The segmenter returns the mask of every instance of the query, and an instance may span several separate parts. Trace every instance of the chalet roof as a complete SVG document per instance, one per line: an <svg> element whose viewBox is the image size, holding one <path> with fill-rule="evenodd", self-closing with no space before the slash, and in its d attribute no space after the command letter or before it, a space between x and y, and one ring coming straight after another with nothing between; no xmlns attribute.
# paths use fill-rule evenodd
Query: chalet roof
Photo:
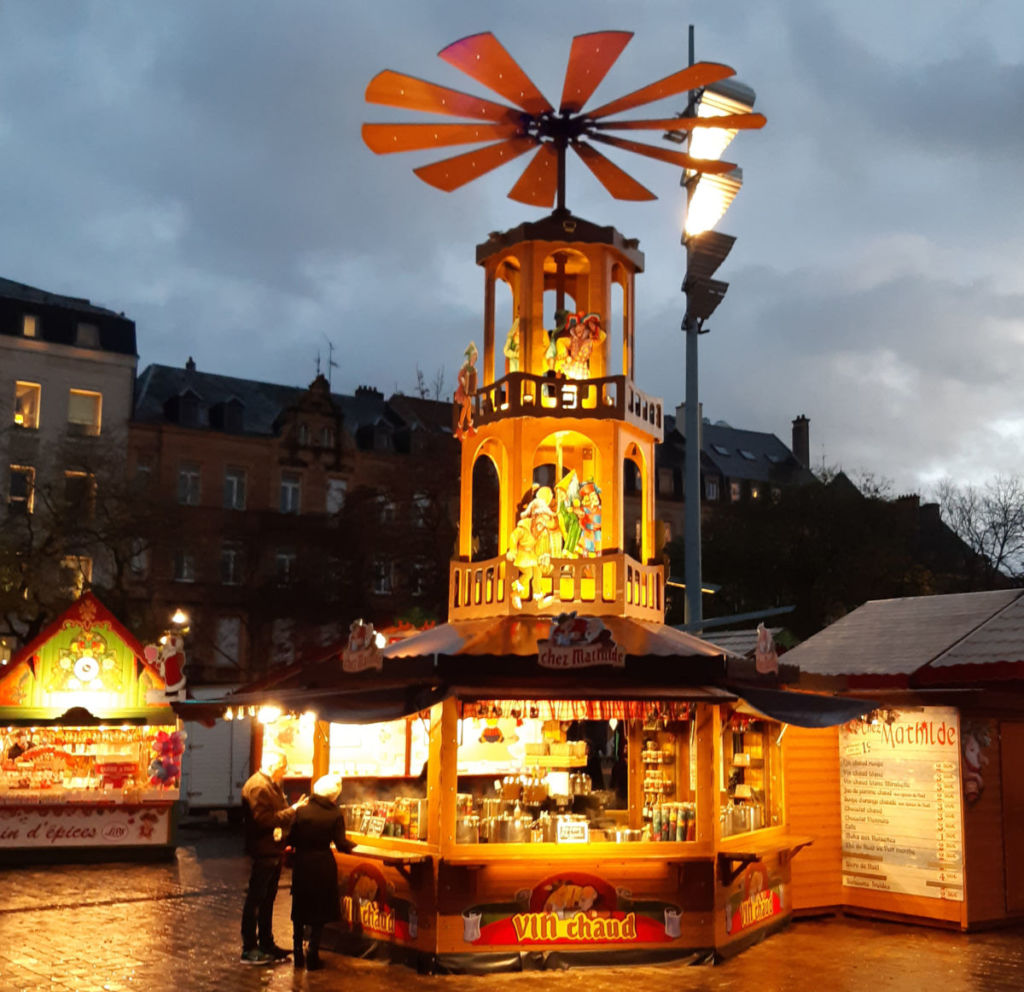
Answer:
<svg viewBox="0 0 1024 992"><path fill-rule="evenodd" d="M979 666L1004 660L1018 661L1024 657L1024 590L1014 589L870 601L786 653L786 663L799 667L801 674L829 676L909 676L926 666L932 670L964 664Z"/></svg>

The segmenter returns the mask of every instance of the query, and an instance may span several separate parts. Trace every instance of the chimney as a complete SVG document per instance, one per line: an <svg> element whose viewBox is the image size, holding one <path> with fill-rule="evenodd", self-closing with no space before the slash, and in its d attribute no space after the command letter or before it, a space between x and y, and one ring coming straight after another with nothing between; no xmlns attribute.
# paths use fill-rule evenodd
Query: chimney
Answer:
<svg viewBox="0 0 1024 992"><path fill-rule="evenodd" d="M686 437L686 423L685 416L686 406L683 402L682 404L677 405L675 412L675 429L681 436ZM702 425L703 419L703 403L698 403L698 423Z"/></svg>
<svg viewBox="0 0 1024 992"><path fill-rule="evenodd" d="M192 356L189 356L185 365L185 370L190 372L196 370L196 364Z"/></svg>
<svg viewBox="0 0 1024 992"><path fill-rule="evenodd" d="M810 468L809 439L809 420L806 416L801 414L792 421L792 451L797 460L806 468Z"/></svg>

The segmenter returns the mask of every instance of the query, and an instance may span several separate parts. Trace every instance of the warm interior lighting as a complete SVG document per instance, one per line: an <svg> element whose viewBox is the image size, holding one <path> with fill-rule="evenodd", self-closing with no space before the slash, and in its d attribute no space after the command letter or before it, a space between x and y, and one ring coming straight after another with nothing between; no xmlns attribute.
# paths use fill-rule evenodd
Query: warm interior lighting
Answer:
<svg viewBox="0 0 1024 992"><path fill-rule="evenodd" d="M260 707L257 716L260 723L265 724L275 723L282 715L282 711L280 707L273 705L265 705Z"/></svg>
<svg viewBox="0 0 1024 992"><path fill-rule="evenodd" d="M179 608L174 613L171 618L172 623L178 626L183 626L188 624L189 620L189 615Z"/></svg>
<svg viewBox="0 0 1024 992"><path fill-rule="evenodd" d="M724 175L713 175L703 174L698 177L688 197L685 230L686 237L695 236L711 229L724 214L739 191L742 184L742 170L738 168Z"/></svg>

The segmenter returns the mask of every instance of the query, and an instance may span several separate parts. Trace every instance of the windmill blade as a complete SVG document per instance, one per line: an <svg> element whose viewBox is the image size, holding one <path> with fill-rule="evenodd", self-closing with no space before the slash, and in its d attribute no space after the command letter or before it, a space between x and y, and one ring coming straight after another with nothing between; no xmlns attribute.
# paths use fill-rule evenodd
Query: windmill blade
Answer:
<svg viewBox="0 0 1024 992"><path fill-rule="evenodd" d="M656 195L648 190L590 145L573 142L572 147L590 170L612 196L617 199L636 201L657 199Z"/></svg>
<svg viewBox="0 0 1024 992"><path fill-rule="evenodd" d="M547 143L542 145L528 166L508 194L508 198L534 206L549 207L553 205L557 191L558 175L558 152L553 144Z"/></svg>
<svg viewBox="0 0 1024 992"><path fill-rule="evenodd" d="M441 50L437 55L489 89L535 116L552 111L552 106L498 40L490 31L460 39Z"/></svg>
<svg viewBox="0 0 1024 992"><path fill-rule="evenodd" d="M367 146L377 154L385 154L464 144L490 142L498 139L514 137L521 131L518 124L375 124L369 123L362 126L362 137Z"/></svg>
<svg viewBox="0 0 1024 992"><path fill-rule="evenodd" d="M415 174L430 185L447 192L452 191L524 153L537 144L537 139L530 137L515 137L504 141L414 169Z"/></svg>
<svg viewBox="0 0 1024 992"><path fill-rule="evenodd" d="M734 69L717 63L700 62L693 65L604 105L586 115L594 120L627 110L693 89L698 89L734 75Z"/></svg>
<svg viewBox="0 0 1024 992"><path fill-rule="evenodd" d="M757 113L738 114L702 117L680 117L644 120L614 121L595 122L591 127L602 130L634 130L638 129L670 131L689 130L702 127L722 128L740 130L762 128L766 122L764 115Z"/></svg>
<svg viewBox="0 0 1024 992"><path fill-rule="evenodd" d="M659 146L652 146L642 143L601 134L594 134L589 136L593 140L608 144L618 148L672 164L684 169L709 174L725 174L736 168L735 164L718 160L694 158L686 153Z"/></svg>
<svg viewBox="0 0 1024 992"><path fill-rule="evenodd" d="M576 112L580 111L633 36L633 32L607 31L575 36L573 40L566 72L560 106L560 112Z"/></svg>
<svg viewBox="0 0 1024 992"><path fill-rule="evenodd" d="M385 70L373 78L367 88L365 95L367 102L425 112L474 118L502 123L518 122L522 116L520 112L513 108L390 70Z"/></svg>

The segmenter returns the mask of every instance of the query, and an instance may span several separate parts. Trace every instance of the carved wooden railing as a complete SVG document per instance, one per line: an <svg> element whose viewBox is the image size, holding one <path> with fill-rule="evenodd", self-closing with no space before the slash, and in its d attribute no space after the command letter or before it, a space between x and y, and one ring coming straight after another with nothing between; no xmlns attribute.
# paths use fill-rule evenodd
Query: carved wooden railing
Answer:
<svg viewBox="0 0 1024 992"><path fill-rule="evenodd" d="M509 374L476 392L472 400L475 425L480 426L509 418L526 416L589 419L619 419L643 428L661 440L664 432L662 401L643 393L626 377L621 375L582 380L563 379L517 372Z"/></svg>
<svg viewBox="0 0 1024 992"><path fill-rule="evenodd" d="M514 605L512 585L520 571L503 557L471 562L453 561L450 566L449 599L449 620L462 620L522 614L531 615L553 615L574 610L587 615L625 616L657 622L664 621L664 570L662 565L643 565L622 552L594 558L552 559L550 574L540 579L538 589L527 588L520 607Z"/></svg>

